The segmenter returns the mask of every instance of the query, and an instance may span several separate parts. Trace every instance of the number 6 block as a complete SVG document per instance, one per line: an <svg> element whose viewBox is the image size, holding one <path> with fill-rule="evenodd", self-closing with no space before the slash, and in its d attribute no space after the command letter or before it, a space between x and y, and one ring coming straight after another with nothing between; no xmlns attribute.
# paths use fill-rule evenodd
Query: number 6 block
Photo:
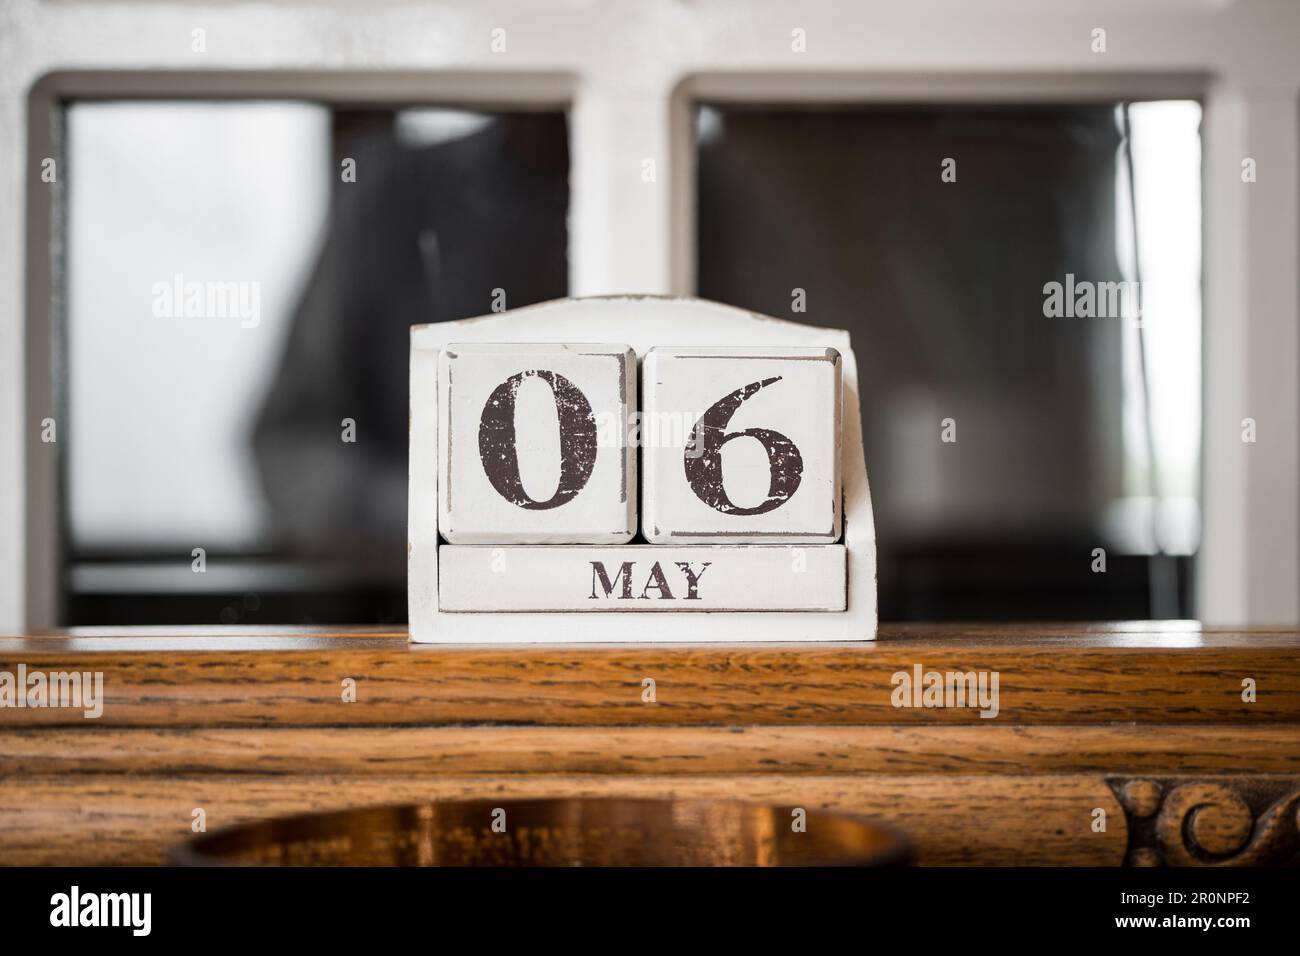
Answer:
<svg viewBox="0 0 1300 956"><path fill-rule="evenodd" d="M636 359L633 350L622 345L475 344L449 344L439 355L439 526L445 540L458 544L511 543L625 543L634 536L637 525L636 457L628 439L629 421L636 409Z"/></svg>
<svg viewBox="0 0 1300 956"><path fill-rule="evenodd" d="M642 531L651 543L829 543L839 540L841 525L841 359L835 348L653 348L645 355L643 371L644 407L640 428L644 474Z"/></svg>

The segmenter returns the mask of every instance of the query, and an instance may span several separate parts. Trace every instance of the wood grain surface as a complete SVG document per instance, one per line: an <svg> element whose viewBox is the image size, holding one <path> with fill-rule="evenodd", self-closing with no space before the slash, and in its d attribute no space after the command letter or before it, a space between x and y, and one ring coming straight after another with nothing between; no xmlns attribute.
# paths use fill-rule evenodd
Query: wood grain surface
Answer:
<svg viewBox="0 0 1300 956"><path fill-rule="evenodd" d="M193 809L203 807L209 828L280 814L446 797L621 795L729 797L858 811L887 820L908 835L920 864L1140 864L1171 861L1286 861L1297 836L1291 811L1300 783L1300 632L1274 629L1203 629L1191 623L885 627L876 643L776 645L410 646L403 629L201 628L86 629L0 639L0 669L102 671L105 711L96 721L59 709L0 709L0 863L155 863L189 832ZM1001 703L996 719L982 719L974 709L894 708L891 675L917 666L938 671L997 670ZM1221 807L1182 845L1187 801L1207 794ZM1242 679L1256 681L1256 702L1242 701ZM344 703L341 682L356 680L357 701ZM642 700L646 677L655 679L655 702ZM1097 809L1106 811L1106 831L1091 829ZM1230 833L1209 825L1220 818L1236 826Z"/></svg>
<svg viewBox="0 0 1300 956"><path fill-rule="evenodd" d="M941 672L998 671L1001 723L1062 724L1113 722L1300 722L1300 639L1295 632L1210 631L1149 625L1144 629L968 628L886 631L876 643L782 645L594 646L411 646L400 634L282 633L132 635L113 632L0 640L0 669L103 671L106 701L100 726L266 726L504 724L579 726L813 724L986 723L974 708L894 708L892 675L921 667ZM84 725L78 711L48 708L0 710L0 725ZM1255 678L1260 692L1252 704L1241 700L1243 678ZM357 681L356 701L344 704L341 687L347 677ZM643 680L655 680L655 702L643 701Z"/></svg>
<svg viewBox="0 0 1300 956"><path fill-rule="evenodd" d="M225 777L128 775L42 776L0 780L0 859L39 865L82 863L149 865L162 862L167 848L191 836L192 810L203 808L209 829L276 815L437 799L548 796L726 797L814 808L831 808L889 820L909 837L917 864L943 865L980 863L994 865L1118 865L1123 859L1128 838L1121 807L1102 779L1089 776L989 776L955 779L946 775L789 777L775 774L744 777L705 775L683 777L538 774L519 776L370 776L326 775ZM1093 809L1105 808L1109 826L1104 834L1091 831Z"/></svg>
<svg viewBox="0 0 1300 956"><path fill-rule="evenodd" d="M0 774L201 773L262 775L344 773L356 776L395 774L637 774L686 775L702 773L804 775L858 773L1021 774L1124 770L1152 773L1300 773L1300 728L1294 725L1108 725L1080 727L993 726L893 727L792 726L640 728L479 726L461 727L196 728L50 728L0 729Z"/></svg>

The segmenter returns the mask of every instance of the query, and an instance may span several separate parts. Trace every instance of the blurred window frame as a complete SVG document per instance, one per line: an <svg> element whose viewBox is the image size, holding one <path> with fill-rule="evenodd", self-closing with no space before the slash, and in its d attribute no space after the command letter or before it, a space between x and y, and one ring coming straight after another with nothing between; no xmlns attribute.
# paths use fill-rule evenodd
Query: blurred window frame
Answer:
<svg viewBox="0 0 1300 956"><path fill-rule="evenodd" d="M0 558L0 626L36 628L57 625L61 583L60 458L42 441L43 421L61 412L57 329L62 308L60 227L70 171L61 167L55 187L40 180L43 161L61 158L62 105L70 99L253 98L480 107L566 106L570 111L572 182L569 265L571 294L642 293L688 295L694 292L693 106L697 101L790 104L1079 100L1199 99L1205 106L1204 522L1198 576L1199 616L1212 621L1295 623L1300 619L1300 378L1300 147L1300 73L1289 40L1300 26L1300 8L1265 4L1155 4L1106 11L1111 52L1094 52L1091 4L1070 0L1019 19L1001 5L993 11L956 6L937 32L919 9L914 17L825 0L803 3L788 25L742 7L638 3L606 12L582 5L537 12L520 0L493 11L505 26L468 9L448 19L437 9L412 14L439 38L429 53L409 41L395 54L354 42L356 25L348 11L277 12L269 21L243 22L236 7L205 18L214 41L198 69L46 72L53 64L104 63L99 26L129 13L148 25L113 47L111 59L122 64L187 62L189 22L179 22L178 52L158 51L161 17L148 4L113 0L95 8L43 6L5 47L33 49L7 71L4 88L16 107L0 120L0 142L26 185L25 235L0 246L0 267L17 277L25 264L25 313L13 293L9 342L25 341L3 372L23 410L0 455L0 531L14 542ZM336 71L250 70L266 50L299 38L291 62L320 62L327 53ZM410 34L409 17L376 10L372 28ZM1257 417L1269 440L1244 445L1239 429L1244 417ZM1259 162L1259 183L1243 185L1240 165L1247 156ZM509 60L490 41L498 28L509 32ZM804 31L807 53L795 48L793 31Z"/></svg>

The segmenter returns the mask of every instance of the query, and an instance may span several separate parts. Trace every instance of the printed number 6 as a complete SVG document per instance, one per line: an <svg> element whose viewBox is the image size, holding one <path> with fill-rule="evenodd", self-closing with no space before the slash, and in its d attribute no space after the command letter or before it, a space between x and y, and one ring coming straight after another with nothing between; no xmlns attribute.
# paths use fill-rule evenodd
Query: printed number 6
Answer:
<svg viewBox="0 0 1300 956"><path fill-rule="evenodd" d="M735 432L724 431L740 405L764 388L782 380L777 376L747 385L729 394L709 408L695 426L684 457L685 477L693 492L707 505L722 513L743 516L764 514L781 506L797 491L802 478L803 460L799 449L787 436L769 429L751 428ZM754 438L762 444L768 456L770 481L767 498L755 507L736 506L728 497L723 485L721 452L725 443L741 437Z"/></svg>

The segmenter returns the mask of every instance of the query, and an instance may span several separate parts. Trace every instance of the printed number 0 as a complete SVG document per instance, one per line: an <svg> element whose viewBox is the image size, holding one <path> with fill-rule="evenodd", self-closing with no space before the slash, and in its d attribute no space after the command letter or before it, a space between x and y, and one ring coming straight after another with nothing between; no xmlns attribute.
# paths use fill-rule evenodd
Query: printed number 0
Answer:
<svg viewBox="0 0 1300 956"><path fill-rule="evenodd" d="M707 505L722 513L743 516L764 514L781 506L796 492L801 482L803 462L799 449L787 436L769 429L751 428L734 432L724 431L740 405L764 388L782 380L779 376L749 384L729 394L709 408L695 426L684 459L686 479L694 493ZM770 479L767 498L755 507L740 507L730 500L723 485L721 452L726 443L741 437L754 438L762 444L768 457Z"/></svg>
<svg viewBox="0 0 1300 956"><path fill-rule="evenodd" d="M478 436L480 458L486 475L493 488L511 503L528 510L547 510L559 507L573 498L585 487L593 471L597 450L597 428L591 405L585 395L567 377L548 370L530 370L516 374L497 386L486 402L481 416ZM517 394L522 383L532 376L547 382L553 393L558 417L560 441L560 476L555 493L546 501L539 501L529 496L523 487L519 468L515 421Z"/></svg>

